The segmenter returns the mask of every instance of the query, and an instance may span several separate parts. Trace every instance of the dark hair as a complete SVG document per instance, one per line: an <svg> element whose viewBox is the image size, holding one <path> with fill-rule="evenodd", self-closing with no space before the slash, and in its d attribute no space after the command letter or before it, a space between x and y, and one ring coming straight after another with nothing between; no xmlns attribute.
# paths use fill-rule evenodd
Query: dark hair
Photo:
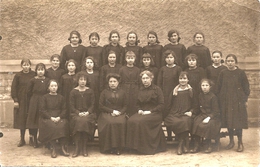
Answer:
<svg viewBox="0 0 260 167"><path fill-rule="evenodd" d="M203 44L205 41L205 37L203 33L201 32L196 32L193 37L193 42L195 42L195 39L196 35L200 34L201 35L203 36Z"/></svg>
<svg viewBox="0 0 260 167"><path fill-rule="evenodd" d="M188 72L187 71L183 71L181 72L180 73L179 78L186 76L188 79L189 77L188 76Z"/></svg>
<svg viewBox="0 0 260 167"><path fill-rule="evenodd" d="M216 50L217 51L213 51L212 54L212 55L216 53L219 53L221 57L222 58L222 53L223 52ZM225 60L221 59L221 62L219 63L224 63L224 61Z"/></svg>
<svg viewBox="0 0 260 167"><path fill-rule="evenodd" d="M87 72L81 71L77 73L76 76L76 81L78 82L81 77L84 77L87 81L86 85L88 85L89 80L86 73Z"/></svg>
<svg viewBox="0 0 260 167"><path fill-rule="evenodd" d="M70 34L69 38L68 39L71 43L71 38L73 34L78 36L79 40L79 44L83 43L82 42L81 36L79 32L75 30L73 30Z"/></svg>
<svg viewBox="0 0 260 167"><path fill-rule="evenodd" d="M141 66L145 67L144 66L143 62L143 58L150 58L151 61L150 66L154 66L155 65L154 61L152 57L149 53L144 53L141 58Z"/></svg>
<svg viewBox="0 0 260 167"><path fill-rule="evenodd" d="M165 59L166 59L168 55L172 54L174 58L174 63L177 64L176 57L177 57L174 51L170 50L166 50L163 55L164 60L166 63Z"/></svg>
<svg viewBox="0 0 260 167"><path fill-rule="evenodd" d="M51 61L55 58L58 58L60 62L60 55L56 54L55 54L50 57L50 61Z"/></svg>
<svg viewBox="0 0 260 167"><path fill-rule="evenodd" d="M110 43L111 39L111 38L113 34L117 34L120 42L120 36L118 31L116 30L112 30L109 35L109 39L108 37Z"/></svg>
<svg viewBox="0 0 260 167"><path fill-rule="evenodd" d="M98 33L96 32L92 32L89 36L89 41L93 35L94 36L98 38L99 41L100 39L100 37Z"/></svg>
<svg viewBox="0 0 260 167"><path fill-rule="evenodd" d="M148 75L152 80L154 78L154 74L151 72L147 70L144 71L140 73L140 77L141 77L145 74Z"/></svg>
<svg viewBox="0 0 260 167"><path fill-rule="evenodd" d="M24 63L28 63L31 67L31 63L30 59L26 58L23 58L21 61L21 67Z"/></svg>
<svg viewBox="0 0 260 167"><path fill-rule="evenodd" d="M58 81L54 79L50 79L48 83L48 89L49 87L51 82L56 82L58 87L59 87L59 85Z"/></svg>
<svg viewBox="0 0 260 167"><path fill-rule="evenodd" d="M235 61L236 65L238 63L237 56L233 54L228 54L226 57L226 61L227 59L227 58L232 57Z"/></svg>
<svg viewBox="0 0 260 167"><path fill-rule="evenodd" d="M129 56L134 56L136 59L136 56L134 52L132 51L127 51L125 55L125 58Z"/></svg>
<svg viewBox="0 0 260 167"><path fill-rule="evenodd" d="M198 57L197 55L192 53L192 54L187 55L185 58L185 62L183 63L187 66L185 67L189 67L188 63L188 59L195 59L197 63L196 65L199 66L199 62Z"/></svg>
<svg viewBox="0 0 260 167"><path fill-rule="evenodd" d="M86 60L89 59L93 61L93 70L96 66L96 62L94 58L95 57L89 56L85 58L85 67L86 65Z"/></svg>
<svg viewBox="0 0 260 167"><path fill-rule="evenodd" d="M181 38L178 31L174 29L173 29L169 31L168 34L168 39L171 43L170 37L171 38L173 33L176 33L178 35L178 39L177 42L179 42Z"/></svg>
<svg viewBox="0 0 260 167"><path fill-rule="evenodd" d="M157 33L154 31L149 31L147 37L148 39L149 35L150 34L151 34L155 36L156 38L156 43L159 44L160 43L158 39ZM151 42L148 42L148 46L150 43Z"/></svg>
<svg viewBox="0 0 260 167"><path fill-rule="evenodd" d="M127 35L127 40L130 34L135 34L136 38L136 40L135 45L137 46L139 42L140 44L140 40L138 40L138 37L136 32L132 31L130 31ZM126 42L126 46L129 46L129 42Z"/></svg>
<svg viewBox="0 0 260 167"><path fill-rule="evenodd" d="M203 82L207 82L210 86L210 91L213 85L214 87L214 82L211 80L206 78L202 78L204 79L201 79L200 84L200 88L202 92L201 85Z"/></svg>
<svg viewBox="0 0 260 167"><path fill-rule="evenodd" d="M75 70L76 72L77 66L77 62L73 59L71 59L67 61L65 65L65 67L68 71L68 67L67 67L70 62L73 62L74 63L76 68Z"/></svg>
<svg viewBox="0 0 260 167"><path fill-rule="evenodd" d="M37 75L37 70L41 68L43 68L45 72L44 71L44 76L46 72L46 68L45 64L41 63L38 63L35 68L35 71Z"/></svg>
<svg viewBox="0 0 260 167"><path fill-rule="evenodd" d="M110 78L114 78L117 79L118 82L120 82L121 76L119 74L113 73L109 73L108 75L107 73L106 79L108 83L110 79Z"/></svg>

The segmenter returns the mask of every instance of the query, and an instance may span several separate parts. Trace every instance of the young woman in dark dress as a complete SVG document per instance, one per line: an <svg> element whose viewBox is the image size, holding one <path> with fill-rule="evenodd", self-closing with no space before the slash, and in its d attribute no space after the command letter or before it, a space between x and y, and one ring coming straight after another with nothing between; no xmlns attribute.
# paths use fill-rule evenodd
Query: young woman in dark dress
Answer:
<svg viewBox="0 0 260 167"><path fill-rule="evenodd" d="M192 153L198 152L199 148L199 143L200 137L205 138L206 148L204 152L206 153L210 153L212 152L211 139L213 139L219 142L219 135L221 126L220 113L218 100L216 96L211 90L213 83L211 80L207 79L202 79L200 83L202 92L199 96L199 105L200 107L198 112L199 112L198 116L195 117L193 123L192 129L192 133L194 136L195 140L194 149L191 150ZM219 148L219 143L217 143L217 144Z"/></svg>
<svg viewBox="0 0 260 167"><path fill-rule="evenodd" d="M230 141L226 149L232 149L234 146L234 128L238 138L238 144L237 151L241 153L244 149L242 138L242 129L248 129L247 103L248 97L250 93L249 83L246 75L244 71L238 68L237 65L238 61L236 56L232 54L227 55L225 62L228 68L220 72L217 84L217 93L219 100L220 104L222 127L228 129L229 137Z"/></svg>
<svg viewBox="0 0 260 167"><path fill-rule="evenodd" d="M27 95L29 100L29 104L28 115L26 123L26 128L28 128L30 133L30 141L34 141L32 142L33 144L31 145L35 148L39 147L38 146L37 136L39 124L39 108L42 97L47 93L49 78L45 77L46 68L44 64L42 63L40 63L36 65L35 71L37 75L38 76L36 76L30 80L27 86Z"/></svg>
<svg viewBox="0 0 260 167"><path fill-rule="evenodd" d="M22 59L21 63L22 71L18 72L14 77L11 88L11 97L13 98L14 102L15 109L14 110L14 121L13 127L16 129L20 129L20 140L17 146L20 147L26 144L24 137L25 137L26 126L27 114L29 104L29 100L27 98L27 85L30 80L31 79L35 76L35 72L31 70L31 61L28 59ZM32 145L32 140L30 140L30 144Z"/></svg>
<svg viewBox="0 0 260 167"><path fill-rule="evenodd" d="M147 70L153 73L154 77L153 81L152 81L156 86L157 84L158 68L154 66L154 62L151 55L148 53L144 53L141 58L140 68L141 72Z"/></svg>
<svg viewBox="0 0 260 167"><path fill-rule="evenodd" d="M193 92L191 87L188 83L188 73L186 72L181 72L179 78L179 85L178 85L171 91L166 109L168 114L165 118L164 121L165 125L167 126L169 130L174 132L178 137L179 144L178 145L177 153L178 155L182 155L182 153L188 153L189 149L189 134L191 130L192 120L191 116L194 110L193 105Z"/></svg>
<svg viewBox="0 0 260 167"><path fill-rule="evenodd" d="M127 39L126 46L124 48L126 54L129 51L133 51L135 53L136 57L135 62L135 66L140 67L141 56L142 56L143 51L142 47L138 46L139 41L140 42L138 38L137 33L133 31L132 31L127 34ZM123 59L123 65L126 65L125 58L125 53L122 59Z"/></svg>
<svg viewBox="0 0 260 167"><path fill-rule="evenodd" d="M187 48L187 52L186 53L187 55L192 54L196 54L198 58L198 62L203 69L205 69L210 65L212 64L211 61L210 49L203 45L205 42L205 37L203 33L201 32L196 32L193 37L193 40L195 44Z"/></svg>
<svg viewBox="0 0 260 167"><path fill-rule="evenodd" d="M124 52L124 48L119 44L120 38L119 32L115 30L112 30L109 35L109 44L108 44L104 46L103 45L102 58L103 64L101 65L105 65L108 64L108 58L107 58L109 54L109 53L111 50L115 52L116 54L116 62L117 64L121 64L122 66Z"/></svg>
<svg viewBox="0 0 260 167"><path fill-rule="evenodd" d="M41 100L40 106L40 110L39 131L39 141L42 143L50 143L52 148L51 158L56 158L57 156L57 149L56 140L60 140L59 141L61 145L63 155L68 156L69 156L69 153L65 150L67 150L67 143L69 134L69 130L68 121L66 118L66 107L65 100L63 96L57 93L58 87L58 82L54 80L50 80L48 89L51 91L47 94L45 94Z"/></svg>
<svg viewBox="0 0 260 167"><path fill-rule="evenodd" d="M62 69L65 69L65 65L68 60L72 59L76 61L78 66L76 72L80 71L82 65L84 65L82 61L83 58L85 53L85 46L81 45L82 41L81 37L79 32L74 30L74 31L71 32L69 37L68 39L70 42L70 44L63 47L63 48L60 55L61 56L61 60L60 65Z"/></svg>
<svg viewBox="0 0 260 167"><path fill-rule="evenodd" d="M110 51L108 57L108 64L105 65L101 67L100 72L100 89L98 90L102 91L107 88L108 88L106 77L109 73L114 73L119 74L119 71L122 66L121 65L116 63L116 53L114 51Z"/></svg>
<svg viewBox="0 0 260 167"><path fill-rule="evenodd" d="M120 155L122 150L125 146L126 126L126 120L125 113L127 108L126 95L123 89L119 88L120 75L113 73L107 74L107 79L109 87L103 90L100 96L99 104L99 108L101 113L98 119L98 128L99 140L100 152L102 153L111 152L109 153Z"/></svg>
<svg viewBox="0 0 260 167"><path fill-rule="evenodd" d="M148 41L148 45L144 46L143 49L143 53L149 53L152 57L154 61L155 65L155 68L156 66L159 70L162 66L162 62L161 64L162 60L163 48L163 46L158 43L160 43L158 39L157 33L153 31L149 31L147 37Z"/></svg>
<svg viewBox="0 0 260 167"><path fill-rule="evenodd" d="M164 134L162 128L162 112L164 107L164 103L163 94L160 88L152 83L153 75L150 71L144 71L140 74L142 82L142 85L139 91L137 99L137 110L134 110L135 114L128 119L127 124L127 128L126 147L137 151L143 154L154 154L158 152L166 150L166 142Z"/></svg>
<svg viewBox="0 0 260 167"><path fill-rule="evenodd" d="M168 50L172 50L176 55L176 62L183 70L185 69L184 65L183 61L184 62L186 54L186 48L183 44L179 43L180 39L181 39L178 31L176 30L170 30L168 33L168 39L170 42L170 43L164 46L163 51L164 52ZM164 60L162 60L163 64L163 66L167 64L164 63Z"/></svg>
<svg viewBox="0 0 260 167"><path fill-rule="evenodd" d="M93 135L95 128L95 122L96 116L94 112L95 96L94 91L88 87L85 86L89 83L88 82L87 77L85 72L78 72L77 75L76 79L78 82L78 86L71 91L70 94L71 123L72 129L72 133L74 140L75 146L75 150L72 156L73 157L77 157L81 149L84 157L88 157L87 147L88 139Z"/></svg>

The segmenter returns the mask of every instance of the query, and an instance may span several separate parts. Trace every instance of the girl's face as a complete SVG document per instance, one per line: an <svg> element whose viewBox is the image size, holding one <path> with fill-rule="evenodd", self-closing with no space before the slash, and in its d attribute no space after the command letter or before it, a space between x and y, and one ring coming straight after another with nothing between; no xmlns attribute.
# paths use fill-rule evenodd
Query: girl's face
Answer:
<svg viewBox="0 0 260 167"><path fill-rule="evenodd" d="M218 53L214 53L212 56L212 60L214 64L220 64L221 62L221 55Z"/></svg>
<svg viewBox="0 0 260 167"><path fill-rule="evenodd" d="M194 39L196 44L198 45L202 45L204 41L203 35L201 34L196 34L195 38Z"/></svg>
<svg viewBox="0 0 260 167"><path fill-rule="evenodd" d="M135 45L136 40L136 36L133 32L132 34L129 34L128 39L127 39L130 45Z"/></svg>
<svg viewBox="0 0 260 167"><path fill-rule="evenodd" d="M78 36L76 34L72 34L72 35L70 39L71 43L74 45L75 45L79 44L79 40L80 40Z"/></svg>
<svg viewBox="0 0 260 167"><path fill-rule="evenodd" d="M109 54L108 56L108 60L109 64L115 64L116 62L116 55L112 53L113 54Z"/></svg>
<svg viewBox="0 0 260 167"><path fill-rule="evenodd" d="M143 63L145 67L149 67L151 63L151 59L149 58L143 58Z"/></svg>
<svg viewBox="0 0 260 167"><path fill-rule="evenodd" d="M203 81L201 84L201 88L203 92L204 93L208 93L209 92L211 87L209 83L207 81Z"/></svg>
<svg viewBox="0 0 260 167"><path fill-rule="evenodd" d="M45 72L44 68L38 68L37 71L37 76L41 77L44 76Z"/></svg>
<svg viewBox="0 0 260 167"><path fill-rule="evenodd" d="M133 65L135 60L135 57L133 56L127 56L126 54L126 61L128 65Z"/></svg>
<svg viewBox="0 0 260 167"><path fill-rule="evenodd" d="M58 68L60 64L60 60L58 58L54 57L51 62L52 64L53 69L54 68Z"/></svg>
<svg viewBox="0 0 260 167"><path fill-rule="evenodd" d="M170 41L173 43L177 43L178 41L179 36L178 35L177 33L173 33L171 37L170 36Z"/></svg>
<svg viewBox="0 0 260 167"><path fill-rule="evenodd" d="M169 65L173 65L174 64L174 60L175 60L173 55L171 54L169 54L165 59L166 63Z"/></svg>
<svg viewBox="0 0 260 167"><path fill-rule="evenodd" d="M28 63L24 63L22 64L23 72L29 72L30 68L30 64Z"/></svg>
<svg viewBox="0 0 260 167"><path fill-rule="evenodd" d="M86 67L87 69L92 70L94 66L94 62L90 59L86 59Z"/></svg>
<svg viewBox="0 0 260 167"><path fill-rule="evenodd" d="M193 58L190 58L186 61L188 62L188 66L192 68L195 68L197 65L197 60Z"/></svg>
<svg viewBox="0 0 260 167"><path fill-rule="evenodd" d="M236 65L235 59L232 57L228 57L226 60L227 67L230 69L234 69Z"/></svg>
<svg viewBox="0 0 260 167"><path fill-rule="evenodd" d="M179 77L179 84L182 86L186 86L187 85L189 80L188 79L187 75L182 75L184 76Z"/></svg>
<svg viewBox="0 0 260 167"><path fill-rule="evenodd" d="M58 86L56 82L52 81L49 86L49 89L51 93L56 93L58 88Z"/></svg>
<svg viewBox="0 0 260 167"><path fill-rule="evenodd" d="M110 39L113 44L117 44L119 41L119 37L117 33L113 33L111 36L111 39Z"/></svg>
<svg viewBox="0 0 260 167"><path fill-rule="evenodd" d="M76 68L75 64L73 62L69 62L71 63L68 63L67 68L69 72L75 72Z"/></svg>
<svg viewBox="0 0 260 167"><path fill-rule="evenodd" d="M146 74L144 74L141 79L142 79L142 82L145 87L146 87L150 86L152 82L152 78L151 78Z"/></svg>
<svg viewBox="0 0 260 167"><path fill-rule="evenodd" d="M93 46L97 46L99 41L98 37L94 36L91 36L90 40L90 44Z"/></svg>
<svg viewBox="0 0 260 167"><path fill-rule="evenodd" d="M156 44L157 39L155 35L151 34L149 34L148 37L148 42L151 44Z"/></svg>
<svg viewBox="0 0 260 167"><path fill-rule="evenodd" d="M109 83L108 83L110 88L112 89L116 89L117 88L119 83L117 79L112 77L109 79Z"/></svg>
<svg viewBox="0 0 260 167"><path fill-rule="evenodd" d="M86 83L87 83L87 81L85 77L80 77L78 83L79 86L81 87L85 87Z"/></svg>

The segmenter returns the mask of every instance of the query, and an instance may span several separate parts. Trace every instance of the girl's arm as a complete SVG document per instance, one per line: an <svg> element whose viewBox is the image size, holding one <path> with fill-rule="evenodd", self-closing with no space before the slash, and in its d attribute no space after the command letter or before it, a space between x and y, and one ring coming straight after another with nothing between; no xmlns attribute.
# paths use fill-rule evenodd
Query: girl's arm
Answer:
<svg viewBox="0 0 260 167"><path fill-rule="evenodd" d="M163 67L161 67L158 74L157 80L157 84L163 91Z"/></svg>
<svg viewBox="0 0 260 167"><path fill-rule="evenodd" d="M109 45L105 45L102 50L102 65L106 65L108 60L107 61L108 54L107 47L109 47Z"/></svg>
<svg viewBox="0 0 260 167"><path fill-rule="evenodd" d="M241 74L241 82L242 88L245 94L245 100L244 98L245 102L247 102L248 98L248 97L250 94L250 87L248 79L244 71L242 71Z"/></svg>
<svg viewBox="0 0 260 167"><path fill-rule="evenodd" d="M218 98L214 95L211 100L211 109L212 113L208 115L211 119L216 117L220 115L220 111L218 102Z"/></svg>
<svg viewBox="0 0 260 167"><path fill-rule="evenodd" d="M48 109L46 96L43 96L43 98L41 98L40 103L40 111L42 118L47 119L51 119L51 115L48 113Z"/></svg>
<svg viewBox="0 0 260 167"><path fill-rule="evenodd" d="M69 96L70 100L70 107L71 115L75 115L75 114L77 115L81 112L75 108L76 103L75 105L76 96L74 92L74 91L73 89L70 93L70 98Z"/></svg>
<svg viewBox="0 0 260 167"><path fill-rule="evenodd" d="M89 106L88 111L90 114L94 112L95 99L95 95L93 90L92 89L90 96L91 96L90 99L90 108Z"/></svg>
<svg viewBox="0 0 260 167"><path fill-rule="evenodd" d="M151 113L156 112L163 112L164 106L164 98L162 90L158 87L155 89L157 96L157 103L158 103L156 107L149 111L153 112Z"/></svg>
<svg viewBox="0 0 260 167"><path fill-rule="evenodd" d="M67 118L66 117L66 103L64 98L62 95L61 102L61 112L59 116L61 119Z"/></svg>
<svg viewBox="0 0 260 167"><path fill-rule="evenodd" d="M60 58L60 68L65 69L67 69L65 67L66 59L67 55L65 47L63 47L62 51L61 49Z"/></svg>
<svg viewBox="0 0 260 167"><path fill-rule="evenodd" d="M18 75L16 74L14 77L13 82L12 80L11 91L11 97L13 98L14 102L18 102L18 94L16 93L18 93L19 79Z"/></svg>
<svg viewBox="0 0 260 167"><path fill-rule="evenodd" d="M120 111L122 115L123 114L126 112L127 108L127 99L126 94L127 93L123 92L123 98L122 96L123 100L123 107Z"/></svg>
<svg viewBox="0 0 260 167"><path fill-rule="evenodd" d="M109 103L109 101L107 101L106 96L106 90L103 90L100 96L99 103L99 109L103 112L109 113L113 113L113 109L110 108L106 106L106 103Z"/></svg>
<svg viewBox="0 0 260 167"><path fill-rule="evenodd" d="M34 84L34 80L33 82L34 78L33 78L31 79L30 80L27 86L27 98L29 101L32 95Z"/></svg>
<svg viewBox="0 0 260 167"><path fill-rule="evenodd" d="M181 49L182 57L182 61L183 67L185 63L183 62L185 62L185 58L187 54L187 52L186 54L187 50L185 46L183 44Z"/></svg>
<svg viewBox="0 0 260 167"><path fill-rule="evenodd" d="M206 53L206 67L210 66L212 63L211 56L209 48L205 47L207 48Z"/></svg>

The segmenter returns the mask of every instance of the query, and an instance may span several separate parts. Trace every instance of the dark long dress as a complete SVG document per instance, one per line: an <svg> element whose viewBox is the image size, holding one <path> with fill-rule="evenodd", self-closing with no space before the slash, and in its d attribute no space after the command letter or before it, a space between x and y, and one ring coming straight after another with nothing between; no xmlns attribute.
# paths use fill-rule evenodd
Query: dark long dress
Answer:
<svg viewBox="0 0 260 167"><path fill-rule="evenodd" d="M95 64L95 69L99 70L102 66L102 55L103 47L99 46L93 47L94 46L90 46L86 47L86 49L82 62L85 62L85 58L89 56L92 56L94 58Z"/></svg>
<svg viewBox="0 0 260 167"><path fill-rule="evenodd" d="M137 108L136 109L136 104L138 92L140 80L140 69L136 67L130 67L124 66L120 69L119 73L121 77L121 85L122 89L126 92L127 98L127 110L126 112L128 116L132 116L135 112Z"/></svg>
<svg viewBox="0 0 260 167"><path fill-rule="evenodd" d="M145 67L141 67L140 70L140 72L142 72L146 70L147 70L153 73L154 77L152 82L156 85L157 85L158 71L159 71L157 67L147 67L149 68Z"/></svg>
<svg viewBox="0 0 260 167"><path fill-rule="evenodd" d="M119 44L116 46L111 45L113 44L107 44L109 45L105 45L103 48L102 54L102 58L103 64L101 65L105 65L108 64L108 59L109 51L114 51L116 54L116 64L121 64L122 66L124 52L124 48L120 45Z"/></svg>
<svg viewBox="0 0 260 167"><path fill-rule="evenodd" d="M71 59L75 60L77 64L77 68L76 70L77 72L80 71L81 68L84 64L85 66L84 61L82 63L83 56L84 58L85 50L85 46L81 45L80 45L77 47L72 47L69 43L69 45L64 46L62 50L60 55L61 57L60 67L63 69L67 69L65 67L66 62Z"/></svg>
<svg viewBox="0 0 260 167"><path fill-rule="evenodd" d="M126 148L134 149L144 154L155 154L156 152L165 151L166 149L166 142L164 134L162 130L162 112L164 107L164 103L163 94L161 90L158 86L152 84L152 85L147 88L141 87L139 91L137 104L137 108L134 115L128 119L127 124L127 129ZM137 110L150 111L153 113L146 115L139 115Z"/></svg>
<svg viewBox="0 0 260 167"><path fill-rule="evenodd" d="M102 66L100 70L100 89L98 90L102 91L106 88L108 87L106 79L106 76L110 73L114 73L119 74L119 71L122 66L120 64L116 64L115 67L110 67L108 63L107 65Z"/></svg>
<svg viewBox="0 0 260 167"><path fill-rule="evenodd" d="M164 100L165 104L168 104L168 100L170 95L171 94L173 89L178 85L179 81L179 75L182 70L180 66L175 66L171 68L166 66L163 66L159 71L158 77L157 80L157 85L162 89L164 97ZM166 112L164 110L163 114L165 118L166 115Z"/></svg>
<svg viewBox="0 0 260 167"><path fill-rule="evenodd" d="M45 94L47 95L44 95L41 101L40 107L40 111L41 115L39 122L39 138L38 138L40 142L44 143L57 139L64 137L68 138L69 133L68 120L67 122L66 115L66 109L65 100L63 96L59 94L55 95ZM51 119L51 117L60 117L60 121L58 123L54 123Z"/></svg>
<svg viewBox="0 0 260 167"><path fill-rule="evenodd" d="M60 82L61 76L65 74L65 70L60 68L59 66L59 68L55 70L51 67L46 70L46 75L45 76L50 79L55 79L59 84Z"/></svg>
<svg viewBox="0 0 260 167"><path fill-rule="evenodd" d="M39 107L41 100L42 97L47 93L49 78L42 79L38 79L34 77L29 82L27 86L27 93L28 97L30 100L29 104L28 115L26 123L26 128L31 129L38 129L39 117Z"/></svg>
<svg viewBox="0 0 260 167"><path fill-rule="evenodd" d="M182 69L186 68L184 66L184 62L186 54L186 48L183 44L177 43L179 44L174 44L170 43L166 45L165 45L163 49L163 53L164 52L168 50L170 50L174 51L174 52L176 55L176 60L175 60L178 66L179 65ZM163 63L163 66L167 64L165 63ZM165 62L164 60L161 62Z"/></svg>
<svg viewBox="0 0 260 167"><path fill-rule="evenodd" d="M197 45L193 45L187 48L187 53L186 51L187 55L188 55L192 53L197 55L198 57L198 62L201 68L205 69L212 64L210 52L209 48L205 47L207 46L202 45L198 46Z"/></svg>
<svg viewBox="0 0 260 167"><path fill-rule="evenodd" d="M93 108L94 110L95 97L94 92L91 88L90 90L89 88L84 91L78 91L80 90L74 88L71 92L70 95L71 121L72 135L75 135L77 131L78 132L85 132L89 134L87 135L93 135L95 128L95 118L96 118ZM87 112L88 110L89 114L89 115L84 117L80 117L79 114L81 112Z"/></svg>
<svg viewBox="0 0 260 167"><path fill-rule="evenodd" d="M211 89L214 94L218 93L216 92L216 88L217 80L219 75L222 70L227 69L227 67L223 65L222 65L218 67L214 67L212 64L210 67L209 65L206 69L206 72L207 78L213 81L214 83L214 84L211 88Z"/></svg>
<svg viewBox="0 0 260 167"><path fill-rule="evenodd" d="M249 83L246 75L244 71L238 68L234 70L230 70L226 69L220 72L217 84L217 89L220 106L221 114L222 126L223 128L240 129L247 129L248 127L248 123L247 119L248 119L246 106L245 104L247 101L248 97L250 93Z"/></svg>
<svg viewBox="0 0 260 167"><path fill-rule="evenodd" d="M143 48L143 53L149 53L152 57L154 61L156 67L159 69L162 67L162 63L163 51L163 46L161 45L157 44L155 45L148 45L144 47Z"/></svg>
<svg viewBox="0 0 260 167"><path fill-rule="evenodd" d="M134 64L136 65L134 66L140 67L140 63L142 54L143 54L143 50L142 47L138 46L128 46L124 47L124 49L125 51L122 59L123 61L122 60L123 65L126 65L125 56L125 55L128 51L132 51L134 52L136 56Z"/></svg>
<svg viewBox="0 0 260 167"><path fill-rule="evenodd" d="M207 139L217 139L219 136L219 134L221 126L220 113L218 101L217 97L211 92L207 93L208 94L201 93L199 96L200 111L199 115L194 118L192 129L192 134L194 134L198 136L203 137ZM208 123L204 123L201 121L208 117L210 117L210 121Z"/></svg>
<svg viewBox="0 0 260 167"><path fill-rule="evenodd" d="M27 85L30 80L31 79L35 76L35 72L30 70L29 73L25 73L22 71L18 72L14 77L11 88L11 97L13 98L14 102L18 102L19 104L19 108L14 110L14 115L13 128L18 129L26 129L27 112L28 112L29 101L27 98Z"/></svg>
<svg viewBox="0 0 260 167"><path fill-rule="evenodd" d="M176 134L178 134L187 131L191 131L192 120L191 117L188 116L184 114L186 112L193 111L193 100L192 91L191 91L187 89L182 89L184 90L179 89L176 96L173 95L173 91L169 92L171 93L169 97L169 102L167 105L167 112L169 113L164 120L165 125Z"/></svg>
<svg viewBox="0 0 260 167"><path fill-rule="evenodd" d="M126 128L126 119L125 114L127 107L126 96L125 92L121 89L120 88L115 90L107 89L103 90L100 97L99 104L100 109L101 113L98 120L98 128L99 140L100 152L104 153L105 152L113 148L124 148L125 146ZM114 111L112 110L116 110L122 113L120 116L113 116L110 114Z"/></svg>

